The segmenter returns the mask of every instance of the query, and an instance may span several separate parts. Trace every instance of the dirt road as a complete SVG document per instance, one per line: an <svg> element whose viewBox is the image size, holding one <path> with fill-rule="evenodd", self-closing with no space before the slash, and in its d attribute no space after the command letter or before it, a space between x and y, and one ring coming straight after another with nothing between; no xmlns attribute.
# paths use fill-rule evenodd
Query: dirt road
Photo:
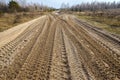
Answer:
<svg viewBox="0 0 120 80"><path fill-rule="evenodd" d="M50 14L35 20L30 25L26 24L27 27L21 27L20 30L22 31L14 31L19 28L16 28L12 29L7 32L0 33L0 35L1 39L0 44L2 44L0 48L0 80L120 80L120 39L118 36L114 36L90 25L77 19L76 17L72 15L62 14L61 15L55 14ZM10 34L7 33L9 32ZM6 33L5 35L3 34Z"/></svg>

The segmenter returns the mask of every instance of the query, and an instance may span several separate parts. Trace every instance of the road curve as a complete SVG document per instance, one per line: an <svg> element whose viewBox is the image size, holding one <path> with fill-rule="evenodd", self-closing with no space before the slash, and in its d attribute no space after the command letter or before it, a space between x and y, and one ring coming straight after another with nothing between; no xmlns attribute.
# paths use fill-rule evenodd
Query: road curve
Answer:
<svg viewBox="0 0 120 80"><path fill-rule="evenodd" d="M100 30L86 23L81 21L78 19L73 15L63 14L59 15L53 13L39 18L26 27L21 27L20 30L22 31L15 32L16 29L10 30L12 34L9 36L10 34L6 34L5 37L1 35L8 32L6 32L0 33L0 36L4 38L0 40L0 44L5 44L0 47L0 80L120 80L120 38L114 36L110 34ZM17 35L16 37L11 35L13 34L13 33ZM6 39L10 39L9 38L11 39L6 42Z"/></svg>

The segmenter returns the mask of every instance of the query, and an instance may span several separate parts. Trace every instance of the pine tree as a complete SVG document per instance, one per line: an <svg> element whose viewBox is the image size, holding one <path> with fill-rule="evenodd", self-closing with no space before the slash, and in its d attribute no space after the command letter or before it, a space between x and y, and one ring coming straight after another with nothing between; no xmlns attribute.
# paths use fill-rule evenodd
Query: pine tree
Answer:
<svg viewBox="0 0 120 80"><path fill-rule="evenodd" d="M20 7L18 3L16 1L12 0L11 0L8 5L10 11L12 12L19 11Z"/></svg>

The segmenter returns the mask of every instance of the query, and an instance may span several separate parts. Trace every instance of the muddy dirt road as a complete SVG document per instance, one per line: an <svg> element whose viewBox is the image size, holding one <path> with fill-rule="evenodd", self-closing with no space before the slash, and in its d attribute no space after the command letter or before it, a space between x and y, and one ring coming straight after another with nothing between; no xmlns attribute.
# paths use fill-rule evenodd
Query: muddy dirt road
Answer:
<svg viewBox="0 0 120 80"><path fill-rule="evenodd" d="M2 44L0 48L0 80L120 80L120 38L118 37L105 32L77 19L76 17L72 15L62 14L61 15L55 14L49 14L37 19L31 24L26 24L27 27L21 27L20 31L15 31L17 28L13 30L13 29L6 32L0 33L0 35L1 39L0 44ZM3 34L6 33L5 35Z"/></svg>

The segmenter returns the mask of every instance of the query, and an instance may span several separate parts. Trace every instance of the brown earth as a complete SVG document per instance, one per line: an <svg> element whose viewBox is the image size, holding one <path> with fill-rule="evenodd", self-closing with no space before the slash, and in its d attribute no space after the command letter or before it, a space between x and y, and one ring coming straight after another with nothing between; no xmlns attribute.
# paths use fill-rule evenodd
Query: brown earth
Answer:
<svg viewBox="0 0 120 80"><path fill-rule="evenodd" d="M1 33L0 34L0 80L120 80L120 39L118 36L112 35L94 27L90 25L85 22L83 22L78 19L73 15L64 14L58 15L60 14L49 14L27 23L20 25L22 26L17 26Z"/></svg>

